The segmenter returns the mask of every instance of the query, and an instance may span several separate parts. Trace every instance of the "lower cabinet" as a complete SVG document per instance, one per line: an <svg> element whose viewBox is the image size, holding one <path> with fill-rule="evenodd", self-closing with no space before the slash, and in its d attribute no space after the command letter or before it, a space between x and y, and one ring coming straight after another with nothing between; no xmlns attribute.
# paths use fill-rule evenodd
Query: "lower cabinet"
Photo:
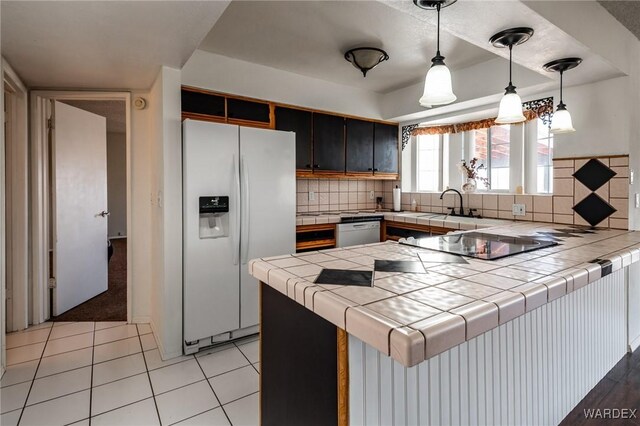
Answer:
<svg viewBox="0 0 640 426"><path fill-rule="evenodd" d="M313 250L320 250L324 249L335 248L336 242L336 224L333 223L329 224L300 225L296 227L296 253Z"/></svg>

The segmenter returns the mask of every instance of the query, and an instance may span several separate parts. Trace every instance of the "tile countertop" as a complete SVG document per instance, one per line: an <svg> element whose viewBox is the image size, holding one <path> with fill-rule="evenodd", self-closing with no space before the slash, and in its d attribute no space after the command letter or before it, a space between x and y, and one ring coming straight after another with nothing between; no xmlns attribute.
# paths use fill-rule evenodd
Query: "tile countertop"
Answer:
<svg viewBox="0 0 640 426"><path fill-rule="evenodd" d="M568 225L528 222L508 222L482 231L486 233L517 236L538 235L542 232L557 232L559 245L492 261L486 261L467 258L468 264L425 263L426 274L374 272L374 287L319 285L312 283L323 268L373 270L375 259L419 261L418 253L425 250L389 242L251 260L248 266L252 275L332 323L408 367L419 363L601 278L602 268L594 259L609 259L613 272L640 260L640 232L605 229L586 234L566 234L567 229L580 229Z"/></svg>
<svg viewBox="0 0 640 426"><path fill-rule="evenodd" d="M384 215L384 220L398 222L413 223L421 225L434 226L466 230L481 229L498 225L506 225L515 223L511 220L487 219L483 218L481 219L465 217L458 217L435 213L421 212L383 212L362 211L358 212L329 212L313 214L306 213L298 214L296 218L296 226L333 223L340 223L342 217L359 216L377 216Z"/></svg>

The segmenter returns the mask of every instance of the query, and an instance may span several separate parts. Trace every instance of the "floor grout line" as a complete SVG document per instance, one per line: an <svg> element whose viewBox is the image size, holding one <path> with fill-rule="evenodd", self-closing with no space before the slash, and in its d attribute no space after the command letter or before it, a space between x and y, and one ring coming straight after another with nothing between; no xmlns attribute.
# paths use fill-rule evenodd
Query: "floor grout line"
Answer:
<svg viewBox="0 0 640 426"><path fill-rule="evenodd" d="M249 363L258 374L260 374L260 373L257 369L249 359L244 353L238 346L234 341L233 343L238 350L240 351L243 356ZM253 340L252 342L249 343L253 343Z"/></svg>
<svg viewBox="0 0 640 426"><path fill-rule="evenodd" d="M150 387L153 400L159 424L162 426L162 420L160 416L158 405L155 397L155 393L153 389L153 384L150 377L150 374L146 360L146 357L144 356L144 352L143 350L142 355L145 366L145 368ZM141 347L142 349L142 342L140 336L141 335L138 335L139 341ZM137 324L136 326L136 330L138 330Z"/></svg>
<svg viewBox="0 0 640 426"><path fill-rule="evenodd" d="M48 336L46 341L44 346L43 346L42 350L37 367L36 368L35 372L28 391L23 404L22 410L18 419L17 425L19 426L23 416L25 408L26 408L29 397L34 384L36 375L42 361L43 356L48 342ZM49 337L53 328L52 326L49 330Z"/></svg>
<svg viewBox="0 0 640 426"><path fill-rule="evenodd" d="M219 406L209 409L199 413L193 415L186 418L173 423L168 426L172 426L188 420L201 415L217 409L219 408L222 409L222 406L219 405Z"/></svg>
<svg viewBox="0 0 640 426"><path fill-rule="evenodd" d="M232 425L232 423L229 416L228 415L221 402L209 380L206 378L206 374L203 369L198 360L197 357L194 356L195 359L197 364L205 377L205 379L207 383L212 391L219 405L222 409L222 410L230 425Z"/></svg>
<svg viewBox="0 0 640 426"><path fill-rule="evenodd" d="M120 409L126 407L154 398L153 396L149 396L139 400L130 402L123 405L99 413L92 417L98 417L103 415ZM86 418L78 421L87 420L87 418Z"/></svg>
<svg viewBox="0 0 640 426"><path fill-rule="evenodd" d="M89 410L89 426L91 426L92 409L93 393L93 374L94 370L95 348L95 321L93 324L93 344L92 349L91 372L90 381L91 387L90 386Z"/></svg>

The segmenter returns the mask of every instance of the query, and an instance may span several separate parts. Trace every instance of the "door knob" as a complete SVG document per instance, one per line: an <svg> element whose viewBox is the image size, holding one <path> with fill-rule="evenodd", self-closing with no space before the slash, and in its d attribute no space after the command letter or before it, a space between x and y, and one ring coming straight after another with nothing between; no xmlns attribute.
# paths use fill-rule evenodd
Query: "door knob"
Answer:
<svg viewBox="0 0 640 426"><path fill-rule="evenodd" d="M105 217L110 215L110 212L106 211L103 210L101 213L99 213L100 216Z"/></svg>

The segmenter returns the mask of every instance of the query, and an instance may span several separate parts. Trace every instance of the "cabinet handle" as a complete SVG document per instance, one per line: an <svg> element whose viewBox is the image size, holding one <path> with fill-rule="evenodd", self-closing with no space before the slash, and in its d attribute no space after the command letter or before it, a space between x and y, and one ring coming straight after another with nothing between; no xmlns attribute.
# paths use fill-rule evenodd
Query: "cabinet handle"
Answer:
<svg viewBox="0 0 640 426"><path fill-rule="evenodd" d="M319 168L319 165L318 164L314 164L313 167L315 168Z"/></svg>
<svg viewBox="0 0 640 426"><path fill-rule="evenodd" d="M305 167L306 168L308 169L312 167L311 166L310 164L306 164Z"/></svg>
<svg viewBox="0 0 640 426"><path fill-rule="evenodd" d="M373 171L376 172L380 170L378 168L374 168Z"/></svg>
<svg viewBox="0 0 640 426"><path fill-rule="evenodd" d="M368 171L373 171L373 169L372 168L368 168Z"/></svg>

